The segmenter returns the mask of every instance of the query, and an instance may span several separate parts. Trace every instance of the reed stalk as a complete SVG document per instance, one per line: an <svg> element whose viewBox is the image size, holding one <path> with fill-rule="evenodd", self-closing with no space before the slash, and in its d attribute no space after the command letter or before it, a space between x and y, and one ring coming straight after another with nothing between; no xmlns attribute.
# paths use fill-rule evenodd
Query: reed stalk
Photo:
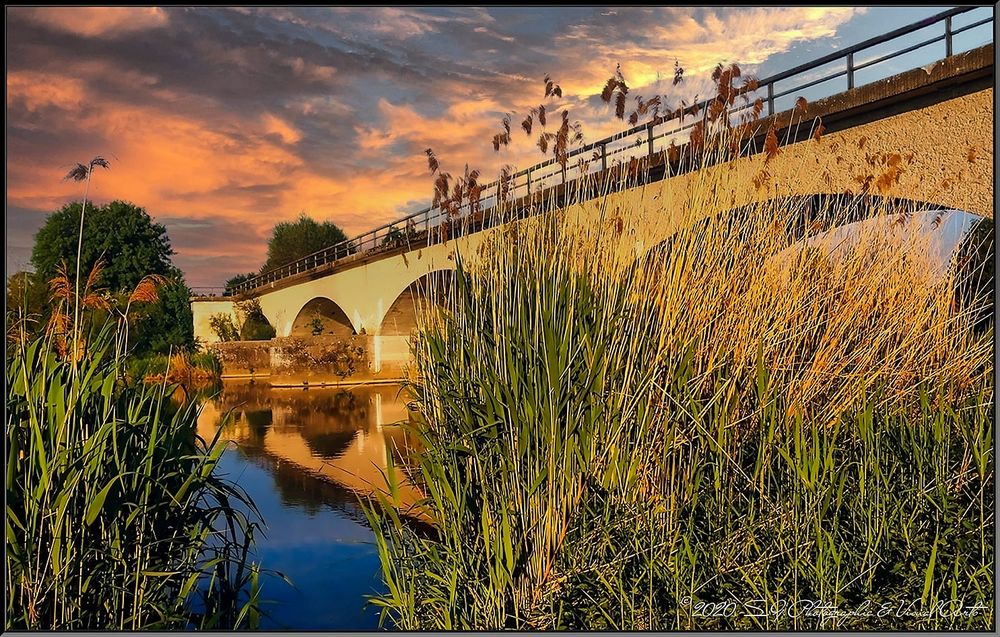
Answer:
<svg viewBox="0 0 1000 637"><path fill-rule="evenodd" d="M978 269L959 259L935 263L923 213L892 200L858 195L802 200L763 197L735 211L720 197L731 171L706 169L741 141L723 127L706 131L704 147L689 159L703 164L681 197L669 197L669 179L655 190L661 201L682 201L680 208L658 209L642 199L642 167L623 166L578 184L579 200L525 219L522 210L495 210L510 223L490 231L475 252L455 247L456 270L443 303L420 306L412 391L419 417L408 426L413 446L407 476L427 496L415 506L437 531L429 535L414 531L394 512L392 490L366 509L376 534L387 594L371 598L396 625L408 629L618 629L805 628L980 629L993 625L994 503L992 301ZM640 238L659 222L674 228L662 243L645 247ZM854 615L815 611L823 603Z"/></svg>

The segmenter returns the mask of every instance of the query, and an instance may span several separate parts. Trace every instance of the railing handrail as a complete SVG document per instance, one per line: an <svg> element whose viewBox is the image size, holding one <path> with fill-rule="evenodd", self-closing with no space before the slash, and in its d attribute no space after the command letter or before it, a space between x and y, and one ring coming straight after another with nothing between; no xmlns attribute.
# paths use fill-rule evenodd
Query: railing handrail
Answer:
<svg viewBox="0 0 1000 637"><path fill-rule="evenodd" d="M943 40L946 42L946 57L952 55L952 36L994 20L992 16L956 30L952 28L950 18L985 6L965 6L953 8L801 64L758 81L756 91L767 89L768 116L774 115L774 99L844 75L848 75L848 88L854 88L853 72ZM329 252L334 251L333 263L338 261L337 253L346 252L345 256L352 254L356 245L359 249L367 239L376 240L379 232L399 226L405 231L410 222L422 217L429 226L434 206L430 206L309 254L296 260L271 269L241 283L226 291L234 294L248 291L303 271L302 267L312 261L314 267L330 263ZM655 138L648 132L650 151L654 140L682 132L695 124L683 125L683 115L705 110L714 98L710 97L683 109L679 109L676 117L656 118L570 150L566 155L566 163L562 164L555 158L547 159L510 175L507 180L513 190L519 177L527 177L529 193L531 174L559 163L564 173L569 159L602 148L602 159L607 160L607 145L677 120L679 125ZM856 67L852 64L854 54L937 24L945 21L945 33ZM839 60L847 60L847 69L775 95L774 88L776 83ZM500 187L502 179L497 179L482 186L480 191L489 192ZM438 208L435 220L442 218L442 211Z"/></svg>

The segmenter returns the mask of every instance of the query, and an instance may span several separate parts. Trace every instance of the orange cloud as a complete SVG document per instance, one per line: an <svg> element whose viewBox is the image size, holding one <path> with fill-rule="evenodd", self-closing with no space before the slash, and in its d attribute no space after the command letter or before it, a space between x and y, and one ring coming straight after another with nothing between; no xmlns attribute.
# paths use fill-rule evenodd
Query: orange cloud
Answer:
<svg viewBox="0 0 1000 637"><path fill-rule="evenodd" d="M7 74L7 106L11 107L19 102L31 113L47 106L52 106L66 110L77 109L83 101L85 92L84 83L78 79L45 73L26 71L14 71Z"/></svg>
<svg viewBox="0 0 1000 637"><path fill-rule="evenodd" d="M744 65L760 64L774 54L787 51L796 42L834 36L837 28L864 10L851 7L821 8L757 8L733 9L722 14L710 9L701 23L693 15L674 12L666 20L651 20L636 26L643 31L645 41L663 44L654 46L640 46L632 42L605 42L598 38L591 26L580 26L557 38L557 45L583 63L563 82L563 90L576 95L598 94L617 63L621 63L623 71L632 86L641 87L653 85L659 76L668 77L676 59L685 67L688 77L707 76L718 62L734 61Z"/></svg>
<svg viewBox="0 0 1000 637"><path fill-rule="evenodd" d="M135 7L85 7L63 8L46 7L48 8L9 8L8 11L25 12L26 17L36 23L77 35L106 37L124 33L143 30L165 26L170 21L167 13L163 8L149 7L145 8Z"/></svg>
<svg viewBox="0 0 1000 637"><path fill-rule="evenodd" d="M254 29L265 22L281 22L281 37L263 44L245 38L197 40L196 63L243 74L244 85L219 74L220 89L187 75L167 82L163 65L144 65L94 54L9 71L7 104L25 150L40 136L47 137L49 152L8 156L8 205L43 214L81 196L81 185L60 180L72 164L102 153L113 161L111 171L96 174L91 192L97 202L120 197L144 206L154 217L167 219L178 261L196 285L215 283L264 261L267 235L275 223L303 212L341 225L350 236L387 222L429 204L432 186L423 149L434 148L444 170L461 175L466 165L482 170L482 181L493 180L504 163L523 168L545 159L535 146L540 127L528 138L519 127L525 112L545 101L549 116L548 132L556 130L563 107L583 123L587 142L625 127L594 99L619 60L636 95L669 91L669 76L663 89L654 91L658 70L668 76L677 57L688 71L684 89L694 92L723 57L753 66L803 40L832 35L856 10L797 8L702 12L698 18L679 9L658 10L625 22L614 43L592 23L568 27L542 48L513 43L506 55L523 54L529 62L512 62L507 57L428 61L411 45L422 37L438 38L464 24L464 34L503 48L513 39L483 9L445 17L415 10L382 7L364 22L365 36L379 36L379 47L344 37L319 45L302 34L307 30L337 35L340 16L359 18L344 8L309 14L278 8L248 10L224 16L253 20ZM154 9L14 9L33 22L76 35L114 39L116 35L163 27L192 14ZM495 154L490 143L504 112L514 112L511 146ZM565 93L561 100L544 100L541 75L550 71ZM258 79L273 89L258 96L243 88L257 86ZM291 77L310 90L282 92ZM362 50L364 55L352 58L337 47ZM300 36L288 50L278 46Z"/></svg>

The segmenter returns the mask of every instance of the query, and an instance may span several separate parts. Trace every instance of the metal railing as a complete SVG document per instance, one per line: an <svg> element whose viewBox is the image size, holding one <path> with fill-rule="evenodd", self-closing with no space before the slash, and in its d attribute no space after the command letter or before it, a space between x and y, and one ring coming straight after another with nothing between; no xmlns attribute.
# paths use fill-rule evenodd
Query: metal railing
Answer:
<svg viewBox="0 0 1000 637"><path fill-rule="evenodd" d="M763 109L758 116L768 117L782 111L779 101L838 78L846 78L846 91L856 87L858 72L940 42L944 42L944 58L955 54L955 36L993 22L992 8L988 16L955 29L953 19L961 14L986 7L957 7L853 45L758 81L755 94L761 98ZM649 157L667 150L670 145L684 143L700 120L696 118L685 125L683 114L706 112L712 97L685 109L680 117L660 118L638 125L569 151L564 164L553 158L512 174L505 180L496 180L481 187L483 195L475 206L486 213L501 201L516 200L589 174L606 171L610 165L619 165L636 157ZM411 238L426 237L428 245L442 241L431 232L448 219L448 212L438 207L429 207L256 276L226 291L227 295L246 293L277 281L358 255L373 255L405 245ZM907 46L858 62L858 54L939 24L943 29L942 33ZM843 69L811 78L801 78L834 62L843 62ZM806 79L803 83L779 90L777 85L793 78ZM746 100L745 104L730 111L733 116L753 107L753 100ZM468 217L473 204L464 203L459 210L459 218ZM868 80L865 84L901 72L897 71ZM838 87L820 96L827 97L845 89Z"/></svg>

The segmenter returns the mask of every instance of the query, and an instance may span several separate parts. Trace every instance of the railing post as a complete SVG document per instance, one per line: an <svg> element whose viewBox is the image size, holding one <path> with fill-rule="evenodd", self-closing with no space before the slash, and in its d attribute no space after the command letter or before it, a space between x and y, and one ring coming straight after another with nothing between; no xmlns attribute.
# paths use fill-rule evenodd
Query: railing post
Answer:
<svg viewBox="0 0 1000 637"><path fill-rule="evenodd" d="M651 159L654 153L653 130L651 123L647 128L648 155Z"/></svg>
<svg viewBox="0 0 1000 637"><path fill-rule="evenodd" d="M853 52L849 52L847 56L847 72L848 90L854 89L854 56Z"/></svg>
<svg viewBox="0 0 1000 637"><path fill-rule="evenodd" d="M953 47L952 24L952 16L947 16L945 19L945 34L946 56L947 57L953 56Z"/></svg>
<svg viewBox="0 0 1000 637"><path fill-rule="evenodd" d="M531 191L531 170L529 167L526 171L526 186L527 194L530 195Z"/></svg>
<svg viewBox="0 0 1000 637"><path fill-rule="evenodd" d="M606 161L607 157L606 150L606 144L607 143L603 142L600 144L601 148L601 162L602 172L606 172L607 168L607 164Z"/></svg>
<svg viewBox="0 0 1000 637"><path fill-rule="evenodd" d="M773 82L767 83L767 93L768 113L769 117L774 115L774 86Z"/></svg>

